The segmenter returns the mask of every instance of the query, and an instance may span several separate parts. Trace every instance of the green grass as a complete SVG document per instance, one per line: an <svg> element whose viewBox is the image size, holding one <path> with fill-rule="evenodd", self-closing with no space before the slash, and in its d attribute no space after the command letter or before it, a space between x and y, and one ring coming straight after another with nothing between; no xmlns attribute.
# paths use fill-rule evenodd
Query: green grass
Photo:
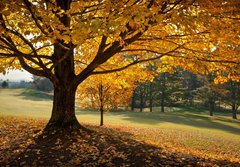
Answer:
<svg viewBox="0 0 240 167"><path fill-rule="evenodd" d="M48 118L50 117L51 105L52 104L51 100L44 95L44 96L40 93L36 91L29 90L23 89L0 89L0 113L1 115L22 116L39 117L44 118Z"/></svg>
<svg viewBox="0 0 240 167"><path fill-rule="evenodd" d="M52 99L52 95L49 93L44 92L40 91L32 90L33 89L28 89L26 90L25 90L21 93L18 95L20 96L24 98L24 99L37 101L41 101L44 100L42 101L50 100Z"/></svg>
<svg viewBox="0 0 240 167"><path fill-rule="evenodd" d="M162 113L155 110L156 111L152 113L146 112L141 113L139 112L126 112L122 111L112 112L106 113L104 119L105 124L125 125L130 126L150 127L154 128L155 127L163 129L196 130L219 133L225 133L229 135L240 135L240 120L232 120L230 116L228 117L224 116L216 116L212 117L208 116L206 111L194 109L189 109L169 108L166 113ZM49 118L51 114L52 101L50 96L42 92L32 90L20 89L0 89L0 115L10 115L25 116L45 118ZM93 111L81 110L77 109L76 112L77 117L80 122L91 123L98 124L100 119L99 112Z"/></svg>
<svg viewBox="0 0 240 167"><path fill-rule="evenodd" d="M104 116L104 121L105 125L115 127L123 127L122 129L129 129L129 132L133 134L138 138L151 143L162 146L167 146L171 145L174 149L179 147L179 149L184 148L185 152L189 152L189 150L196 150L203 155L213 153L216 158L221 151L221 155L233 155L234 158L240 158L240 121L231 119L230 115L218 116L209 117L207 111L191 108L184 109L182 108L167 108L165 113L161 113L156 107L153 113L148 112L130 112L118 111L106 113ZM49 119L51 114L52 101L50 96L37 91L22 89L0 89L0 115L18 116ZM88 123L98 125L100 120L100 115L98 111L81 110L77 108L75 112L80 123Z"/></svg>

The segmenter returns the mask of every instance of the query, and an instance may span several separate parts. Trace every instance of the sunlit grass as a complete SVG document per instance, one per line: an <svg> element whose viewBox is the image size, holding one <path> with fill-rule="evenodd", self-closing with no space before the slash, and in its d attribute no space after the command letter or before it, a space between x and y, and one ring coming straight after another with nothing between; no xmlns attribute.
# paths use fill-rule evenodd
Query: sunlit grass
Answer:
<svg viewBox="0 0 240 167"><path fill-rule="evenodd" d="M207 115L207 112L203 111L195 111L191 112L191 109L172 109L167 109L167 113L162 113L156 109L153 113L145 112L141 113L137 112L128 112L118 111L106 113L104 119L105 126L126 131L134 135L138 139L153 144L164 147L168 147L173 150L175 149L193 153L202 156L206 155L211 157L225 157L232 155L232 159L240 158L240 120L232 120L230 116L226 117L218 116L211 117ZM12 89L0 89L0 114L5 115L27 117L39 118L50 119L52 102L49 97L38 92L22 89L10 90ZM79 121L81 123L98 125L100 121L100 117L99 112L77 109L76 114Z"/></svg>
<svg viewBox="0 0 240 167"><path fill-rule="evenodd" d="M39 98L30 96L27 94L28 90L22 89L0 89L0 114L3 115L23 116L38 117L45 118L49 118L50 116L51 107L52 103L49 99Z"/></svg>
<svg viewBox="0 0 240 167"><path fill-rule="evenodd" d="M161 113L160 111L156 111L152 113L146 112L141 113L139 112L132 112L116 111L105 113L104 120L105 125L111 124L118 125L136 126L145 127L155 127L165 129L171 129L196 130L200 130L208 132L214 131L215 132L219 132L231 134L240 135L240 120L233 120L229 117L223 117L217 116L211 117L206 114L208 113L192 111L188 109L171 108L165 113ZM52 101L50 97L43 93L30 90L22 89L0 89L0 115L11 115L24 116L37 117L49 119L51 114ZM76 111L77 118L81 122L98 124L100 117L99 112L95 111L82 110L78 109Z"/></svg>

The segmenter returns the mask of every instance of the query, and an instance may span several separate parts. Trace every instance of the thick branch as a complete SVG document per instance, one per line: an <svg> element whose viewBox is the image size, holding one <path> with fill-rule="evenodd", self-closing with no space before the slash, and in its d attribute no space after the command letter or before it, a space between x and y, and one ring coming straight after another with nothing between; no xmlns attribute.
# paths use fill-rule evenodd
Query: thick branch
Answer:
<svg viewBox="0 0 240 167"><path fill-rule="evenodd" d="M49 78L43 70L38 70L30 66L25 62L24 58L20 57L18 57L18 59L20 63L20 64L22 67L24 69L30 73L38 76L41 76Z"/></svg>

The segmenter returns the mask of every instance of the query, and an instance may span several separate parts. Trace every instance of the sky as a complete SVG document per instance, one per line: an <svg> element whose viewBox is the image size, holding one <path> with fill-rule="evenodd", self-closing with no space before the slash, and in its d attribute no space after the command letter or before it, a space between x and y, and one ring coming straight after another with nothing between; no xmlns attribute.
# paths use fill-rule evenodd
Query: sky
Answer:
<svg viewBox="0 0 240 167"><path fill-rule="evenodd" d="M27 81L31 81L32 75L29 73L25 71L15 70L11 70L13 71L8 71L6 75L4 75L0 73L0 80L6 80L8 79L10 81L20 81L22 80Z"/></svg>

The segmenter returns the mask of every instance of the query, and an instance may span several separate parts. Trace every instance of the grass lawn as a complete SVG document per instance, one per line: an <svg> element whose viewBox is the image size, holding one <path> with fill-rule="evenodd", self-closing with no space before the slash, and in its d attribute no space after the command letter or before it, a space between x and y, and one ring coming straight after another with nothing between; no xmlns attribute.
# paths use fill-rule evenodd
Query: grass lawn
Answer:
<svg viewBox="0 0 240 167"><path fill-rule="evenodd" d="M137 112L110 112L105 114L104 119L106 129L113 129L117 133L126 133L134 139L154 146L163 148L172 152L180 152L184 154L189 154L204 158L211 158L221 160L226 160L230 162L240 162L240 120L232 120L230 116L222 116L222 115L211 117L207 115L207 111L192 109L184 109L176 108L174 109L167 109L167 113L162 113L156 110L152 113L146 112L141 113ZM34 118L44 120L44 124L50 118L52 101L51 102L51 97L43 93L24 89L0 89L0 116L5 117L10 116L26 118ZM86 125L95 126L99 124L100 117L98 112L94 111L86 111L77 109L76 114L79 121Z"/></svg>

